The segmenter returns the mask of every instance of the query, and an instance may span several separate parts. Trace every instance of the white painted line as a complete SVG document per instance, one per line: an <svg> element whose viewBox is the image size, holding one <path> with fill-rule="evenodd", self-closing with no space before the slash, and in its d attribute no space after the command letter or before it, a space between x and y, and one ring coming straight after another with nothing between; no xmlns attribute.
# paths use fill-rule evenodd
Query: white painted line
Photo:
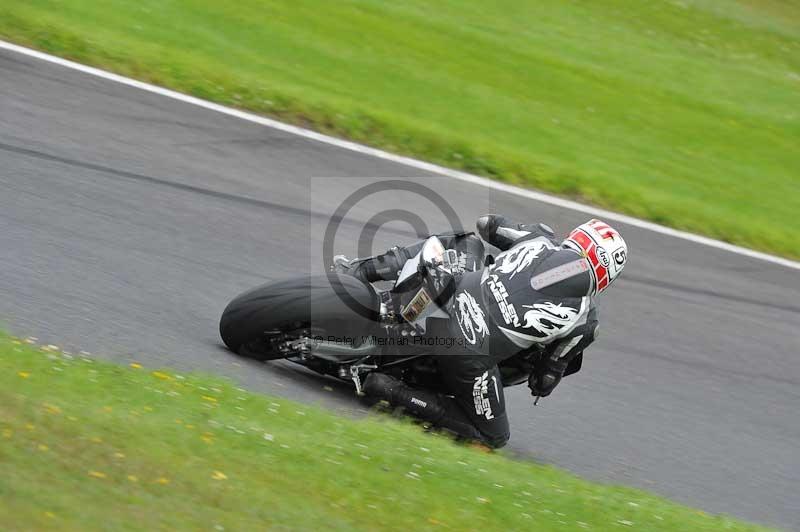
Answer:
<svg viewBox="0 0 800 532"><path fill-rule="evenodd" d="M691 233L681 231L625 215L585 205L569 200L487 179L474 175L362 145L228 107L81 64L0 40L0 48L52 63L101 78L119 83L258 124L345 149L492 189L579 212L607 220L611 220L744 256L800 270L800 262L756 251Z"/></svg>

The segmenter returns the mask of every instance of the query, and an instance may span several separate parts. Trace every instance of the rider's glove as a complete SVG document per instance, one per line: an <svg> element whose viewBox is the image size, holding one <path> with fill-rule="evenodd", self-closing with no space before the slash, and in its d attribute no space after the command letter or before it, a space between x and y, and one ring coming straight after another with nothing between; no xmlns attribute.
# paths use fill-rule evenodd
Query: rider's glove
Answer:
<svg viewBox="0 0 800 532"><path fill-rule="evenodd" d="M531 373L528 380L528 385L534 397L547 397L559 383L567 366L567 361L547 358L538 365Z"/></svg>

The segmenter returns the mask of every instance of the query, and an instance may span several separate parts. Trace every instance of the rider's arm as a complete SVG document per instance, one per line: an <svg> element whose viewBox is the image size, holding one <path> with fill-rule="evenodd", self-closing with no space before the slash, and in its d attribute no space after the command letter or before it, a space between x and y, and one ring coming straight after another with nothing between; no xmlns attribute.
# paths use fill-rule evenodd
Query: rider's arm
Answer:
<svg viewBox="0 0 800 532"><path fill-rule="evenodd" d="M476 224L480 235L485 240L502 251L506 251L520 240L544 236L551 240L555 237L553 230L545 224L520 224L500 215L489 214L479 218Z"/></svg>
<svg viewBox="0 0 800 532"><path fill-rule="evenodd" d="M548 346L543 357L532 371L528 381L532 394L537 397L547 397L559 383L564 376L577 372L580 368L583 352L594 340L597 336L598 324L596 307L592 307L588 312L586 321L571 331L569 335L559 339Z"/></svg>

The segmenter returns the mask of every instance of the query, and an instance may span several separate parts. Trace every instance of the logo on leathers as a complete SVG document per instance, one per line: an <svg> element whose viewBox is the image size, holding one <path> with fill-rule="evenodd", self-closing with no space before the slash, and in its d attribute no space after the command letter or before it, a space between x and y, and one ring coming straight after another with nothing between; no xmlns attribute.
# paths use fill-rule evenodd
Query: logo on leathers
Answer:
<svg viewBox="0 0 800 532"><path fill-rule="evenodd" d="M477 343L478 338L483 338L489 334L489 330L486 322L484 313L473 296L467 292L461 292L456 298L456 317L460 328L467 342L473 345Z"/></svg>
<svg viewBox="0 0 800 532"><path fill-rule="evenodd" d="M540 255L546 249L552 249L552 246L547 242L540 240L532 240L517 245L497 256L496 263L493 270L508 275L510 279L531 265Z"/></svg>
<svg viewBox="0 0 800 532"><path fill-rule="evenodd" d="M542 338L550 336L567 326L573 323L578 317L579 311L571 307L549 302L531 304L522 306L531 310L525 311L522 327L534 329L534 335Z"/></svg>
<svg viewBox="0 0 800 532"><path fill-rule="evenodd" d="M492 274L486 278L486 282L496 302L504 320L507 325L512 325L516 327L520 326L519 318L516 310L513 304L508 301L508 293L506 288L497 275Z"/></svg>
<svg viewBox="0 0 800 532"><path fill-rule="evenodd" d="M427 402L421 400L415 397L411 397L411 403L424 408L427 407Z"/></svg>
<svg viewBox="0 0 800 532"><path fill-rule="evenodd" d="M488 385L489 383L488 370L481 375L475 378L473 389L473 396L476 414L479 415L483 415L488 420L494 419L488 393Z"/></svg>

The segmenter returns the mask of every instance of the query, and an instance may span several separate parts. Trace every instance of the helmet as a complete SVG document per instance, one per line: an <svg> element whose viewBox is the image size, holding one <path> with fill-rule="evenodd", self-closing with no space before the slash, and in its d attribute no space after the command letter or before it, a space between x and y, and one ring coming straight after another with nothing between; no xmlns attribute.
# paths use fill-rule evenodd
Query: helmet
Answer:
<svg viewBox="0 0 800 532"><path fill-rule="evenodd" d="M620 234L606 223L596 219L592 219L574 229L561 245L578 252L590 262L594 284L592 295L602 292L616 279L623 269L627 260L627 246Z"/></svg>

